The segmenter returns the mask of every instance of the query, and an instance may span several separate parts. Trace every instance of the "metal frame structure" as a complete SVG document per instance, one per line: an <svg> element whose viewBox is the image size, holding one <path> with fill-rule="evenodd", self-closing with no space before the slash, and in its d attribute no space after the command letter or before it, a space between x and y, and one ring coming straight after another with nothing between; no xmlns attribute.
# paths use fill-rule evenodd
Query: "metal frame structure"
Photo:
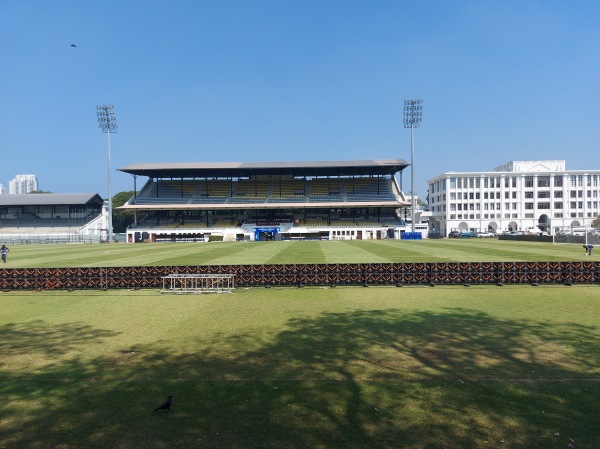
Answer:
<svg viewBox="0 0 600 449"><path fill-rule="evenodd" d="M166 293L187 294L191 293L195 294L208 293L231 293L235 288L235 275L229 274L172 274L162 277L163 283L162 293Z"/></svg>

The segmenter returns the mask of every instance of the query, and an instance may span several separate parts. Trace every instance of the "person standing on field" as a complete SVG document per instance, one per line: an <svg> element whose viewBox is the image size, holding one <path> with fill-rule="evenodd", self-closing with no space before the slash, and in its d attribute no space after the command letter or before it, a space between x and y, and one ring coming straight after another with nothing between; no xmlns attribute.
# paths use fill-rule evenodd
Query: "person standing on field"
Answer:
<svg viewBox="0 0 600 449"><path fill-rule="evenodd" d="M2 260L5 264L7 261L7 255L9 251L8 247L7 247L3 244L0 250Z"/></svg>

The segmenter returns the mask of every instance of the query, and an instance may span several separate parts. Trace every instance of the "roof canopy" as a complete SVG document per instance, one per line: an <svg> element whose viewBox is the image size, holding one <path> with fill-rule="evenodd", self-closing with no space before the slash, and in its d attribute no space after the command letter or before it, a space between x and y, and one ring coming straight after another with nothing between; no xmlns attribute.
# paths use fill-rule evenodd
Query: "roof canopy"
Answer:
<svg viewBox="0 0 600 449"><path fill-rule="evenodd" d="M63 194L49 193L33 194L10 194L0 195L0 206L30 206L53 205L75 205L79 206L91 203L97 203L102 204L103 200L97 193L85 193Z"/></svg>
<svg viewBox="0 0 600 449"><path fill-rule="evenodd" d="M233 162L211 163L159 163L131 164L118 170L134 175L145 176L152 178L224 178L247 177L262 175L309 176L342 176L391 175L400 171L410 165L402 159L393 159L391 160L366 160L344 161L282 162Z"/></svg>

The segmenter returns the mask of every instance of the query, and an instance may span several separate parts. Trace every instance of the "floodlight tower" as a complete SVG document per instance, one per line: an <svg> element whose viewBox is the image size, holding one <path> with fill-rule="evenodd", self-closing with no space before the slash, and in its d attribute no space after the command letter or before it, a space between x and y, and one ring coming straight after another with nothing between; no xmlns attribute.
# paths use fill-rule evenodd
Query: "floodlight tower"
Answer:
<svg viewBox="0 0 600 449"><path fill-rule="evenodd" d="M112 205L111 182L111 161L110 138L110 133L116 133L118 128L117 123L116 116L113 105L99 105L97 108L98 125L103 133L107 133L108 139L108 242L111 243L113 238L112 217Z"/></svg>
<svg viewBox="0 0 600 449"><path fill-rule="evenodd" d="M415 210L416 206L414 188L414 128L419 128L422 118L422 100L412 100L404 100L404 128L411 128L411 232L415 233Z"/></svg>

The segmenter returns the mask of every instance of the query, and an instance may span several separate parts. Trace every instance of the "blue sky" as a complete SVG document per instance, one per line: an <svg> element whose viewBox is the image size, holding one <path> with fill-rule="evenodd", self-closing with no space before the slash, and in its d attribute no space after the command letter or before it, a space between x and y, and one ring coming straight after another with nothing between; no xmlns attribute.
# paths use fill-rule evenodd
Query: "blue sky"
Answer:
<svg viewBox="0 0 600 449"><path fill-rule="evenodd" d="M565 159L569 169L600 169L600 2L596 0L358 1L348 0L212 1L173 0L0 0L0 182L8 189L8 181L18 174L36 174L41 189L61 193L92 192L107 195L107 138L97 127L96 104L115 104L119 128L111 139L112 193L134 188L131 176L116 170L132 163L161 162L350 160L401 158L410 162L410 130L403 128L403 101L412 98L423 99L423 123L415 132L415 191L424 197L428 179L448 171L486 171L512 160ZM410 190L410 170L405 171L404 190Z"/></svg>

